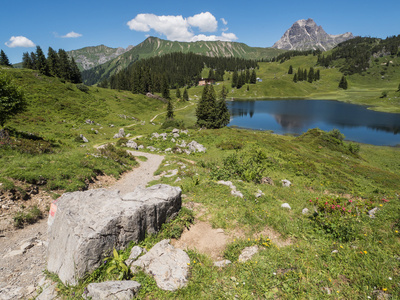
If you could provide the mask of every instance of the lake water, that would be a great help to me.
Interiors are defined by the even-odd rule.
[[[325,131],[329,131],[335,128],[340,130],[345,136],[347,140],[376,145],[400,145],[400,114],[395,114],[372,111],[363,106],[328,100],[270,100],[266,101],[240,101],[226,102],[231,114],[231,120],[228,126],[237,126],[243,128],[262,130],[271,130],[275,133],[280,134],[301,134],[312,128],[319,128]]]

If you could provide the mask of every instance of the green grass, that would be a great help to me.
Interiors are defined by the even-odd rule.
[[[233,260],[232,264],[222,269],[214,267],[211,258],[195,251],[188,251],[191,260],[188,286],[175,292],[166,292],[159,289],[152,278],[142,273],[130,276],[142,284],[138,299],[234,299],[273,299],[355,299],[376,298],[378,291],[391,294],[393,299],[399,299],[400,289],[400,201],[400,177],[399,148],[360,145],[359,152],[351,153],[348,143],[336,139],[334,135],[314,129],[298,137],[276,135],[271,133],[230,128],[198,131],[195,127],[195,104],[183,109],[188,103],[174,99],[177,119],[183,120],[191,136],[183,135],[178,139],[195,140],[207,147],[207,153],[165,155],[170,166],[162,165],[158,172],[179,169],[178,175],[169,178],[164,177],[150,184],[163,183],[181,187],[185,196],[183,203],[195,202],[206,212],[201,218],[211,223],[213,227],[239,234],[226,250],[225,257]],[[111,138],[122,127],[133,136],[143,136],[136,141],[145,146],[152,146],[165,150],[173,145],[168,141],[151,139],[151,132],[168,132],[172,129],[159,129],[165,118],[161,115],[152,124],[148,123],[155,115],[166,110],[166,105],[139,95],[90,87],[88,93],[83,93],[73,85],[26,70],[8,70],[27,92],[30,105],[27,111],[9,122],[12,143],[0,148],[0,180],[2,189],[12,189],[14,179],[29,184],[45,180],[47,189],[84,190],[87,179],[102,173],[117,176],[136,163],[118,147],[108,148],[101,154],[93,146],[118,141]],[[391,81],[380,85],[371,80],[369,88],[357,74],[348,79],[351,87],[348,91],[337,91],[334,79],[339,74],[336,69],[322,70],[320,83],[295,85],[283,72],[287,70],[289,63],[262,63],[259,75],[268,77],[261,83],[251,87],[249,93],[289,96],[334,95],[344,101],[351,94],[356,102],[392,101],[392,83],[397,89],[397,73],[393,72]],[[77,287],[58,286],[64,299],[79,299],[88,283],[117,278],[119,273],[107,274],[107,264],[87,276]],[[192,213],[183,210],[183,215],[162,229],[157,235],[149,236],[140,244],[148,249],[161,239],[180,236],[181,230],[191,222]],[[269,228],[292,240],[292,244],[278,249],[266,239],[272,238],[264,235],[259,241],[253,237],[265,229]],[[264,243],[269,244],[247,263],[237,263],[237,255],[245,246]],[[220,179],[231,180],[244,195],[244,199],[232,196],[228,187],[216,183]],[[325,202],[331,204],[335,202],[356,214],[333,213],[324,209]],[[201,95],[201,87],[189,88],[190,103]],[[294,67],[305,62],[312,64],[314,56],[291,61]],[[380,208],[373,220],[366,212],[372,205]],[[383,89],[390,91],[388,99],[373,98]],[[270,177],[276,185],[263,185],[258,181],[265,176]],[[281,182],[284,178],[293,182],[290,188],[282,187]],[[90,143],[83,143],[76,138],[80,134],[86,136]],[[229,94],[235,97],[245,93],[243,89]],[[281,208],[282,203],[290,203],[291,210]],[[259,189],[265,194],[259,198],[254,197]],[[312,214],[302,215],[303,208],[308,208]],[[390,104],[385,109],[395,110],[395,104]],[[96,124],[86,124],[85,119],[92,119]],[[134,116],[137,121],[120,116]],[[120,255],[128,255],[128,250]],[[362,97],[364,88],[366,97]]]

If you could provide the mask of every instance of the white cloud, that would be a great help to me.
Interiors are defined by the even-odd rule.
[[[229,23],[223,18],[220,19],[225,26]]]
[[[194,30],[202,32],[215,32],[218,28],[218,23],[215,17],[210,12],[205,12],[186,18],[180,15],[174,16],[170,15],[166,16],[159,16],[152,14],[139,14],[133,19],[127,22],[127,24],[131,30],[146,32],[153,30],[162,35],[165,35],[168,40],[183,41],[187,42],[203,40],[209,41],[220,40],[236,40],[237,38],[235,34],[231,33],[226,34],[224,33],[220,36],[212,35],[208,36],[203,34],[195,35]]]
[[[203,32],[214,32],[216,31],[218,27],[218,23],[215,17],[209,12],[207,12],[203,13],[197,14],[192,17],[187,18],[188,23],[192,26],[197,27]]]
[[[12,36],[9,41],[5,43],[6,46],[10,48],[21,47],[34,47],[36,46],[32,41],[27,38],[23,36]]]
[[[64,38],[77,38],[82,36],[82,34],[77,33],[73,31],[72,31],[67,34],[63,36],[60,37]]]

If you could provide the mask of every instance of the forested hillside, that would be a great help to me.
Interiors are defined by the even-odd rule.
[[[400,35],[389,37],[383,40],[378,38],[364,37],[359,37],[343,42],[331,51],[331,53],[320,55],[318,59],[318,64],[325,67],[340,66],[340,71],[347,75],[349,75],[366,71],[369,67],[372,59],[378,59],[378,57],[389,56],[400,56]]]
[[[264,59],[271,59],[281,53],[286,51],[282,50],[270,48],[251,47],[243,43],[216,41],[181,42],[164,40],[154,37],[150,37],[144,41],[118,57],[105,63],[82,73],[82,77],[85,84],[92,85],[110,78],[110,76],[127,67],[137,60],[178,52],[185,53],[193,53],[211,57],[227,57],[249,59],[259,60]]]
[[[227,71],[231,71],[256,69],[258,65],[256,61],[239,58],[210,57],[188,53],[186,54],[177,52],[158,57],[154,57],[137,61],[129,67],[110,77],[110,80],[105,80],[99,85],[103,87],[110,87],[114,89],[133,91],[135,93],[160,92],[164,89],[196,85],[201,77],[202,70],[206,67],[211,70],[208,76],[218,81],[224,81],[223,74]]]

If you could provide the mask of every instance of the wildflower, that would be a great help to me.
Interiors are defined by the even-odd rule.
[[[341,208],[344,210],[342,211],[346,211],[346,208],[345,207]]]
[[[349,202],[352,203],[353,202],[350,198]]]
[[[190,265],[190,261],[189,263],[186,264],[189,265]]]
[[[329,202],[325,202],[325,205],[329,204],[327,203]]]
[[[395,233],[398,233],[398,230],[395,230]]]
[[[390,277],[387,278],[390,280],[392,280],[392,278]]]
[[[383,291],[387,291],[387,288],[382,288]]]
[[[381,204],[378,206],[382,207],[384,205]]]
[[[343,246],[341,244],[340,247],[341,248],[343,249]]]
[[[367,254],[367,251],[364,251],[364,254]]]

